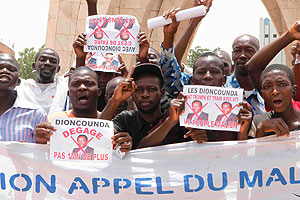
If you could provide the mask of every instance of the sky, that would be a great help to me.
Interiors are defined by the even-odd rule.
[[[261,0],[214,0],[211,8],[208,14],[202,21],[196,34],[193,42],[192,47],[199,46],[213,50],[218,47],[226,51],[231,55],[232,48],[231,48],[233,40],[237,37],[243,34],[249,34],[259,38],[259,23],[260,17],[266,18],[266,17],[270,18],[268,13]]]
[[[192,47],[199,45],[204,48],[214,49],[219,47],[231,54],[231,45],[233,40],[238,36],[242,34],[247,33],[258,37],[259,31],[259,17],[270,17],[261,1],[262,0],[214,0],[210,11],[206,17],[203,20],[195,37]],[[50,0],[18,0],[8,1],[3,1],[0,7],[0,24],[1,28],[0,35],[0,41],[11,47],[14,43],[14,49],[18,58],[18,52],[23,50],[25,48],[35,47],[36,50],[45,44],[47,27],[48,13]]]

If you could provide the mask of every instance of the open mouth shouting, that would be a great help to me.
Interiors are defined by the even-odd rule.
[[[279,98],[274,98],[272,101],[273,105],[277,108],[280,108],[282,105],[282,100]]]
[[[89,99],[87,94],[85,92],[84,94],[80,94],[78,97],[78,102],[82,103],[83,104],[87,103]]]

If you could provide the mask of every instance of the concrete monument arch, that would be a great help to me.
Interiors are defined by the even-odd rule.
[[[46,47],[53,48],[59,53],[61,59],[62,73],[74,63],[74,54],[72,48],[72,43],[80,32],[84,32],[85,20],[87,16],[87,9],[86,0],[50,0],[50,4],[48,20],[48,24],[46,42]],[[163,39],[162,28],[149,31],[146,24],[147,19],[160,15],[172,5],[172,7],[180,7],[183,9],[192,7],[193,1],[191,0],[98,0],[98,4],[97,8],[99,14],[108,14],[112,15],[121,14],[134,14],[138,19],[141,26],[141,30],[145,32],[152,47],[159,49]],[[267,9],[279,34],[284,33],[296,20],[300,19],[300,14],[299,10],[300,4],[300,0],[261,0]],[[133,65],[135,60],[134,56],[125,55],[124,59],[128,67]],[[181,34],[188,21],[185,21],[180,24],[177,36]],[[287,50],[286,53],[287,63],[290,63],[291,59]]]

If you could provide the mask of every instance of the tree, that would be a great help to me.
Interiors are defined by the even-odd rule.
[[[187,62],[187,66],[192,68],[197,58],[204,53],[210,51],[212,51],[211,49],[204,48],[204,49],[199,46],[197,46],[193,49],[190,49],[188,55]],[[214,52],[220,49],[221,48],[217,48],[212,52]]]
[[[35,79],[35,73],[32,67],[32,63],[36,62],[35,61],[35,57],[37,53],[34,49],[34,47],[30,48],[26,48],[21,52],[19,52],[19,56],[18,60],[20,67],[20,72],[19,74],[20,78],[27,79],[32,78],[30,79]],[[39,51],[44,48],[44,44],[40,49],[39,47]]]

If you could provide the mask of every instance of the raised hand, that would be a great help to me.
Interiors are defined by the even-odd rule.
[[[138,38],[139,46],[139,52],[138,56],[142,64],[143,63],[148,63],[149,61],[148,56],[148,52],[150,45],[145,33],[146,32],[140,32],[137,37]]]
[[[82,34],[79,34],[76,40],[74,41],[73,46],[74,51],[78,59],[79,58],[84,58],[84,60],[87,54],[88,53],[83,51],[84,45],[88,44],[85,42],[87,41],[86,36],[88,34],[84,33],[80,33]]]

